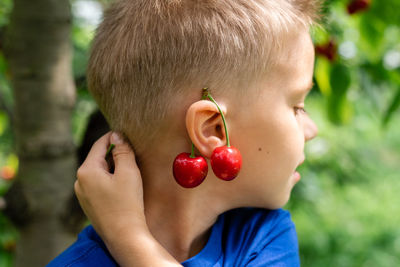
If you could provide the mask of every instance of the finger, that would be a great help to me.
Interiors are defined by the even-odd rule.
[[[110,138],[110,142],[115,145],[114,149],[112,150],[113,158],[115,166],[115,170],[114,173],[116,174],[121,173],[125,173],[131,170],[137,171],[137,167],[135,159],[135,155],[133,151],[128,143],[124,141],[120,135],[114,132],[115,133],[112,133]]]
[[[108,132],[100,138],[94,143],[87,156],[83,164],[90,166],[96,167],[100,167],[105,170],[108,171],[108,165],[105,159],[105,157],[109,144],[109,143],[111,132]]]

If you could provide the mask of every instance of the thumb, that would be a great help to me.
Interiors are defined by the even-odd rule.
[[[115,167],[114,173],[119,173],[128,171],[131,169],[136,169],[137,167],[135,159],[135,155],[129,144],[123,140],[123,138],[118,133],[114,132],[113,132],[110,138],[110,143],[115,145],[115,146],[112,151],[113,158]]]

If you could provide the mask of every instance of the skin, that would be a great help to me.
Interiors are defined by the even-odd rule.
[[[172,175],[172,163],[176,155],[184,151],[190,152],[191,140],[200,154],[209,159],[214,149],[225,144],[226,139],[221,118],[215,105],[211,101],[199,100],[198,94],[187,97],[182,108],[176,111],[175,119],[170,121],[169,126],[163,133],[163,140],[141,157],[142,164],[140,170],[136,167],[134,154],[127,143],[117,144],[113,151],[115,166],[115,174],[108,173],[104,158],[109,142],[116,143],[111,137],[110,133],[102,137],[93,147],[85,162],[79,170],[75,190],[82,207],[113,256],[121,266],[177,265],[181,262],[197,254],[207,242],[211,228],[217,219],[218,215],[233,208],[250,206],[274,209],[281,207],[287,203],[292,189],[296,182],[293,173],[304,159],[304,144],[317,135],[317,127],[305,111],[301,110],[312,80],[314,59],[314,49],[308,31],[300,30],[291,36],[290,42],[286,42],[286,54],[282,56],[268,77],[254,88],[249,88],[249,96],[245,98],[228,97],[216,99],[226,117],[232,145],[240,150],[243,160],[242,170],[237,178],[228,182],[217,179],[209,166],[209,173],[205,181],[198,187],[191,189],[185,189],[176,184]]]

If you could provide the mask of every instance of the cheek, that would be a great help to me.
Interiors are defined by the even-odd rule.
[[[284,137],[281,132],[276,130],[270,123],[264,122],[265,123],[260,123],[250,126],[239,131],[237,140],[232,140],[232,145],[236,146],[241,151],[243,163],[242,166],[242,175],[251,176],[249,179],[258,179],[263,177],[267,177],[267,180],[271,180],[271,177],[276,175],[275,165],[280,161],[281,156],[279,155],[282,150],[282,142]],[[263,180],[262,178],[259,182]]]
[[[298,122],[292,110],[282,104],[267,112],[261,113],[251,113],[259,115],[253,116],[245,116],[239,120],[237,124],[232,124],[230,131],[230,137],[232,145],[239,149],[243,158],[243,165],[242,170],[245,171],[248,167],[250,171],[256,172],[258,168],[265,173],[266,168],[270,172],[276,173],[280,171],[287,171],[297,164],[300,159],[304,144],[304,137]],[[286,167],[282,166],[284,163]]]
[[[241,172],[236,182],[242,193],[260,205],[272,205],[280,201],[283,193],[287,191],[289,178],[290,178],[295,168],[301,159],[301,155],[302,147],[298,124],[296,118],[288,116],[274,116],[267,119],[258,120],[253,123],[248,121],[243,123],[243,127],[232,131],[231,138],[232,145],[236,147],[241,151],[243,163]]]
[[[270,125],[270,130],[266,136],[265,142],[263,142],[262,153],[265,149],[266,154],[264,154],[265,158],[261,165],[267,167],[274,179],[284,179],[294,171],[302,157],[304,146],[304,136],[295,115],[288,114],[285,118],[284,116],[271,121]]]

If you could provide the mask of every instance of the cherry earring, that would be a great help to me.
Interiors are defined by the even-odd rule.
[[[227,141],[227,145],[215,148],[212,154],[210,161],[212,169],[215,175],[219,178],[223,180],[228,181],[232,180],[236,178],[241,168],[242,162],[242,158],[239,150],[232,146],[230,144],[228,132],[224,115],[219,106],[210,94],[206,86],[203,90],[203,95],[202,99],[208,98],[210,100],[216,105],[221,115],[223,122]]]
[[[207,162],[204,157],[200,156],[195,156],[194,149],[194,144],[192,143],[191,153],[187,153],[185,152],[178,154],[173,163],[173,175],[177,183],[183,187],[187,188],[191,188],[195,187],[199,185],[203,182],[206,177],[208,173],[208,166]]]
[[[234,179],[238,174],[241,168],[242,162],[242,158],[238,149],[230,145],[229,137],[227,128],[225,118],[219,106],[210,94],[206,86],[203,90],[203,94],[202,99],[209,99],[217,106],[218,110],[221,115],[223,122],[227,141],[227,145],[215,148],[210,159],[212,169],[215,175],[222,180],[229,181]],[[202,184],[208,173],[208,164],[204,157],[195,155],[194,150],[194,144],[192,143],[191,153],[187,153],[185,152],[178,154],[173,163],[173,176],[178,184],[185,188],[192,188]]]

